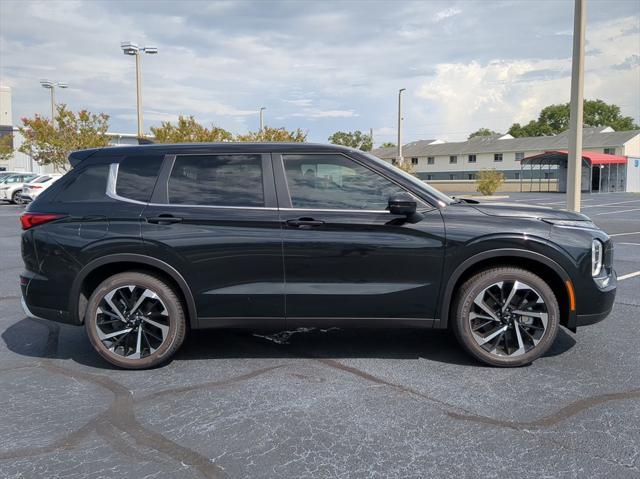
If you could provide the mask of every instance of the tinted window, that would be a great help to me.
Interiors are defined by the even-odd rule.
[[[89,165],[81,171],[65,184],[55,200],[62,202],[79,202],[103,200],[106,198],[106,189],[109,165],[104,164],[102,165]]]
[[[119,165],[116,186],[116,194],[122,197],[144,202],[149,201],[163,160],[163,156],[155,157],[126,157]]]
[[[261,155],[195,155],[191,156],[177,156],[169,180],[168,188],[169,204],[197,205],[228,206],[249,206],[253,207],[264,206],[264,199],[262,179],[262,164]]]
[[[393,193],[402,192],[401,188],[380,175],[341,155],[284,155],[284,164],[293,208],[372,210],[383,210],[387,208],[389,198]]]

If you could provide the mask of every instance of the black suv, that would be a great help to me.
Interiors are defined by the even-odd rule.
[[[613,307],[616,285],[610,238],[584,215],[541,207],[453,200],[411,176],[369,154],[344,147],[307,144],[224,144],[154,145],[76,151],[69,156],[73,169],[38,197],[22,216],[22,253],[26,269],[20,277],[24,309],[29,316],[85,326],[90,342],[107,361],[125,368],[150,368],[170,358],[182,344],[187,330],[205,328],[394,327],[451,328],[463,347],[480,361],[497,366],[522,366],[542,355],[553,342],[560,324],[571,330],[604,319]]]

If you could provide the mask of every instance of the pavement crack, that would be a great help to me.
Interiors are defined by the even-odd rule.
[[[533,421],[516,421],[502,420],[486,416],[474,414],[459,407],[432,397],[410,388],[387,381],[371,374],[331,359],[313,358],[326,365],[350,373],[373,383],[390,387],[402,392],[421,397],[444,407],[443,412],[452,419],[473,422],[486,425],[508,428],[522,431],[530,429],[536,429],[547,428],[576,415],[585,410],[593,408],[612,401],[640,399],[640,389],[635,389],[619,392],[596,395],[574,401],[556,412]],[[465,411],[463,413],[457,411]]]

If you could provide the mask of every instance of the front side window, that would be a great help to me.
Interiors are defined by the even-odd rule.
[[[264,198],[262,174],[262,162],[261,155],[237,155],[193,155],[177,156],[172,169],[168,184],[168,199],[170,204],[185,205],[231,206],[240,207],[259,207],[264,206]]]
[[[144,202],[149,201],[161,166],[163,161],[163,155],[157,156],[133,157],[126,157],[118,166],[118,173],[116,185],[116,194],[122,197]]]
[[[404,192],[404,190],[391,181],[348,158],[341,155],[283,155],[286,177],[293,207],[298,208],[318,209],[383,210],[387,208],[389,197],[395,193]]]

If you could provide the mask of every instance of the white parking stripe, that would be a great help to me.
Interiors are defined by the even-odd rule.
[[[633,245],[640,246],[640,243],[631,243],[625,242],[616,243],[619,245]]]
[[[621,281],[635,277],[640,276],[640,271],[636,271],[636,272],[631,273],[617,277],[618,281]]]
[[[600,207],[606,206],[623,204],[632,203],[639,203],[640,201],[640,199],[636,199],[638,200],[634,200],[624,201],[620,202],[608,203],[601,205],[586,205],[585,208]]]
[[[607,211],[599,213],[594,214],[595,216],[600,215],[607,214],[607,215],[619,213],[631,212],[636,211],[640,211],[640,208],[635,208],[633,209],[622,210],[614,211]]]
[[[637,232],[627,232],[621,233],[609,234],[610,237],[622,236],[631,235],[640,235],[640,231],[635,231]]]

